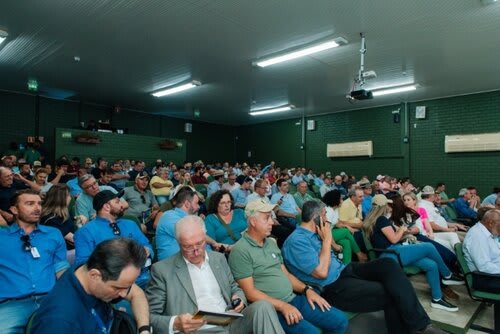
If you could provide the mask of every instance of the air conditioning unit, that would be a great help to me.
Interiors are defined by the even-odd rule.
[[[361,142],[354,142],[331,144],[327,144],[327,157],[331,158],[344,157],[367,156],[373,156],[373,146],[372,141],[363,141]]]
[[[466,152],[473,152],[496,151],[500,151],[500,132],[496,133],[473,134],[463,135],[451,135],[445,136],[445,153]]]

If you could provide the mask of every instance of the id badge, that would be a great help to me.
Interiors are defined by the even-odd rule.
[[[37,249],[36,247],[31,247],[31,251],[32,257],[36,259],[36,258],[40,258],[40,254]]]

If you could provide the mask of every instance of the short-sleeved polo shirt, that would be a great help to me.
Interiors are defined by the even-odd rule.
[[[282,270],[283,259],[280,251],[275,242],[270,239],[265,239],[263,246],[258,245],[247,233],[244,233],[242,238],[234,245],[229,257],[229,264],[235,280],[251,277],[253,278],[255,288],[272,297],[289,303],[295,296],[291,282]]]

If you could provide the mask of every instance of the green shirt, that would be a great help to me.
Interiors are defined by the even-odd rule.
[[[244,233],[241,239],[232,248],[229,258],[229,265],[236,281],[237,280],[252,277],[254,281],[255,288],[272,297],[289,303],[295,296],[291,282],[281,268],[283,261],[282,255],[274,240],[266,239],[263,246],[258,245],[247,233]]]
[[[301,210],[302,208],[304,203],[308,201],[315,200],[310,194],[306,192],[305,195],[300,194],[302,193],[296,192],[293,196],[294,199],[297,205]]]

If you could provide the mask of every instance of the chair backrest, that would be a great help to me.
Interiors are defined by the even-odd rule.
[[[463,244],[461,243],[456,243],[454,246],[456,255],[457,257],[458,263],[465,277],[466,283],[471,290],[472,288],[472,277],[470,269],[466,261],[463,250]]]

